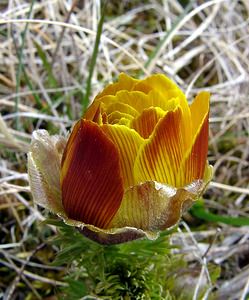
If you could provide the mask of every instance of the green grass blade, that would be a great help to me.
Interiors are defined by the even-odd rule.
[[[150,65],[154,58],[156,57],[162,46],[165,42],[169,36],[175,29],[186,15],[191,9],[193,5],[192,1],[190,1],[188,5],[184,8],[184,10],[181,15],[177,18],[176,22],[175,22],[170,30],[166,32],[165,36],[164,37],[158,44],[154,50],[150,55],[149,58],[145,64],[145,68],[149,68]]]
[[[35,41],[34,40],[34,44],[36,48],[38,55],[42,61],[44,68],[46,71],[48,75],[48,79],[50,87],[53,88],[57,87],[58,86],[57,81],[53,74],[52,67],[52,66],[47,59],[46,53],[44,51],[40,45]]]
[[[234,217],[219,215],[212,213],[205,209],[203,204],[199,202],[197,202],[191,209],[190,211],[192,215],[200,219],[211,222],[222,223],[233,226],[249,226],[249,218],[247,217]]]
[[[93,52],[90,63],[89,72],[86,85],[86,92],[82,102],[82,112],[83,114],[89,102],[89,98],[91,91],[91,84],[93,72],[95,67],[97,58],[99,45],[103,27],[105,16],[105,14],[106,2],[104,2],[101,12],[101,16],[98,24],[95,42]]]

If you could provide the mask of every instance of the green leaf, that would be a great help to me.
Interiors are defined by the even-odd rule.
[[[171,256],[170,251],[172,247],[169,240],[169,236],[173,230],[163,231],[157,239],[152,241],[145,238],[117,245],[104,246],[85,238],[76,228],[67,225],[58,219],[52,218],[42,223],[50,224],[56,226],[58,230],[58,236],[51,242],[55,245],[61,246],[53,265],[67,264],[70,273],[70,277],[73,281],[69,282],[68,288],[62,288],[62,292],[65,297],[62,299],[73,299],[80,292],[90,295],[96,295],[98,299],[111,299],[115,300],[122,299],[156,299],[154,300],[172,299],[170,295],[174,288],[174,278],[170,281],[165,279],[167,274],[173,269],[180,270],[184,263],[181,256]]]
[[[208,210],[204,208],[204,204],[201,202],[199,201],[194,204],[190,211],[192,215],[198,218],[206,221],[213,222],[222,223],[234,226],[249,226],[249,218],[247,217],[234,217],[219,215],[209,212]]]
[[[64,300],[77,300],[87,295],[87,289],[84,282],[82,281],[75,280],[71,278],[67,278],[65,281],[68,283],[68,287],[67,287],[63,289],[67,296],[63,297]]]

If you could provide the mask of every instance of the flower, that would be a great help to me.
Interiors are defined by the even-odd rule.
[[[28,158],[28,168],[31,190],[35,201],[56,213],[68,224],[78,227],[83,234],[101,243],[117,243],[145,236],[152,239],[156,237],[158,231],[174,226],[179,220],[182,214],[203,192],[211,177],[211,168],[207,163],[208,136],[209,92],[200,92],[189,106],[184,94],[175,83],[162,74],[153,75],[143,80],[136,80],[124,74],[120,74],[118,81],[107,86],[94,100],[82,118],[75,124],[67,141],[61,136],[51,136],[44,130],[34,131]]]

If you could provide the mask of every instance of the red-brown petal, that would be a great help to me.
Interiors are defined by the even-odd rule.
[[[64,208],[69,218],[76,220],[102,228],[106,228],[112,219],[119,207],[123,196],[123,184],[120,172],[120,165],[118,149],[97,124],[87,120],[81,119],[75,126],[69,139],[62,161],[61,183],[62,191],[62,200]]]
[[[94,101],[88,108],[84,115],[84,119],[90,120],[92,121],[97,118],[98,118],[98,116],[100,112],[100,102],[96,101]]]

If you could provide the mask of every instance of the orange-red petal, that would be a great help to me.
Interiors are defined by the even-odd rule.
[[[193,181],[193,180],[202,179],[204,176],[204,172],[206,164],[207,155],[208,149],[208,131],[209,123],[208,125],[209,109],[209,102],[210,94],[207,92],[200,92],[196,97],[193,102],[190,106],[191,117],[192,121],[192,132],[193,136],[191,145],[186,152],[182,162],[181,167],[179,172],[181,180],[180,185],[183,186]]]
[[[62,200],[64,208],[69,218],[76,220],[102,228],[106,228],[112,219],[119,207],[123,196],[123,184],[120,172],[120,162],[118,149],[97,124],[87,120],[81,119],[75,126],[70,137],[65,150],[62,162],[61,180],[62,194]]]
[[[181,183],[181,185],[184,185],[190,183],[195,180],[201,179],[203,178],[206,165],[207,156],[208,150],[208,131],[209,127],[208,118],[208,114],[207,114],[198,133],[195,140],[190,152],[183,161],[183,163],[179,173],[183,174],[182,175],[181,177],[185,179]]]
[[[92,120],[91,121],[97,118],[98,118],[98,116],[100,112],[100,102],[96,101],[92,103],[88,108],[84,115],[84,118],[88,120]]]
[[[150,136],[159,120],[167,113],[158,107],[151,107],[149,108],[144,110],[141,115],[135,119],[134,118],[131,122],[130,127],[136,130],[143,138],[147,138]]]

